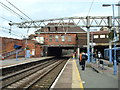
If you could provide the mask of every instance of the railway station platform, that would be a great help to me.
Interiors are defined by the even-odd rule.
[[[119,82],[120,79],[118,77],[118,72],[117,75],[113,75],[113,67],[103,67],[106,69],[97,69],[99,70],[97,73],[95,69],[97,68],[97,64],[93,63],[91,63],[91,66],[93,67],[86,67],[85,71],[83,71],[81,70],[81,66],[79,65],[79,61],[78,59],[74,59],[70,58],[64,66],[64,67],[61,71],[56,79],[52,85],[50,89],[52,90],[53,88],[53,90],[57,88],[63,89],[65,88],[69,89],[74,88],[82,88],[80,89],[84,90],[84,88],[109,88],[109,90],[114,89],[114,90],[118,90]],[[17,60],[15,59],[11,59],[0,61],[0,68],[4,68],[14,66],[21,64],[32,62],[40,60],[54,58],[52,57],[42,57],[40,58],[30,58],[24,59],[26,58],[21,58]],[[118,66],[117,68],[119,68]]]
[[[83,88],[82,80],[81,79],[80,74],[77,67],[76,60],[75,59],[73,60],[74,59],[69,59],[65,66],[64,67],[55,81],[51,87],[52,90],[53,88],[53,90],[57,88],[64,88],[62,89],[66,88],[70,89],[71,88]]]
[[[80,65],[79,66],[79,61],[76,59],[69,59],[69,61],[68,61],[63,69],[51,87],[51,90],[53,89],[53,90],[57,88],[67,89],[74,88],[81,88],[81,90],[83,90],[87,88],[89,89],[89,88],[93,89],[91,88],[102,88],[100,89],[108,88],[110,90],[118,90],[118,73],[117,75],[113,75],[113,69],[111,68],[106,67],[109,69],[102,71],[102,69],[98,71],[100,71],[101,72],[96,72],[96,65],[90,64],[93,66],[89,67],[86,67],[85,71],[82,71],[82,69]]]
[[[10,59],[0,60],[0,68],[5,68],[15,66],[22,64],[33,62],[41,60],[53,58],[54,57],[42,57],[38,58],[18,58],[17,60],[15,59]]]

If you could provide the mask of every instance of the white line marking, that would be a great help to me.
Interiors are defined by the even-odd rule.
[[[69,59],[65,65],[64,66],[60,73],[52,85],[49,90],[52,90],[55,86],[58,80],[62,74],[65,68],[68,63],[68,61],[71,59]]]

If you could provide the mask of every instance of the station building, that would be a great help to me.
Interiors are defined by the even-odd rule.
[[[78,34],[85,35],[87,34],[86,31],[85,31],[81,28],[78,26],[74,27],[44,27],[40,29],[35,32],[35,37],[31,40],[36,40],[34,39],[38,40],[39,44],[40,42],[43,48],[43,55],[48,56],[55,56],[60,57],[67,52],[70,53],[76,52],[74,51],[76,50],[78,46],[77,45]],[[81,39],[82,43],[81,41],[81,46],[86,45],[86,40],[83,41],[85,41],[84,43]],[[57,23],[49,23],[51,24],[47,24],[50,25],[54,25]],[[70,26],[72,24],[73,26],[73,23],[69,23]],[[68,23],[63,23],[66,24]],[[42,41],[44,42],[41,42]]]
[[[114,42],[112,41],[114,40],[110,40],[108,35],[109,35],[110,32],[109,31],[107,28],[104,28],[100,29],[100,31],[91,32],[90,35],[90,39],[91,49],[92,47],[92,42],[94,45],[93,44],[94,51],[98,51],[96,52],[100,51],[102,54],[103,57],[104,55],[104,50],[105,48],[109,48],[109,42],[111,41],[112,43],[112,49],[114,46]],[[118,29],[117,32],[117,36],[118,40],[116,42],[116,46],[119,47],[120,47],[120,33]]]
[[[79,51],[84,50],[86,54],[87,52],[87,31],[84,30],[78,26],[74,27],[43,27],[40,29],[36,31],[35,30],[35,34],[30,36],[30,37],[32,36],[33,37],[32,40],[37,40],[41,45],[43,49],[43,51],[42,55],[49,56],[53,56],[51,55],[55,56],[60,57],[67,52],[69,53],[77,52],[77,49],[80,48]],[[96,52],[100,51],[103,55],[104,54],[104,50],[105,48],[109,48],[109,35],[108,37],[109,32],[108,29],[105,29],[103,28],[99,31],[90,32],[90,52],[93,47],[95,52]],[[116,44],[118,45],[116,46],[120,46],[120,34],[118,31],[117,33],[117,37],[119,38]],[[70,25],[74,25],[74,23],[65,23],[63,24]],[[52,25],[52,26],[58,23],[50,23],[47,25]],[[115,43],[112,43],[112,48],[114,44]],[[66,52],[64,52],[65,50]]]
[[[23,40],[8,38],[4,37],[0,37],[0,48],[1,50],[0,55],[3,56],[7,55],[7,58],[15,58],[15,52],[14,46],[15,44],[20,45],[21,45],[23,49],[22,50],[19,54],[19,56],[24,57],[25,57],[25,52],[24,48],[26,48],[26,44],[29,48],[31,52],[31,53],[34,52],[34,55],[32,54],[32,57],[52,56],[60,57],[64,55],[70,55],[74,52],[78,53],[78,47],[80,51],[84,50],[86,54],[87,52],[87,31],[83,30],[81,27],[77,26],[73,27],[42,27],[42,28],[35,31],[35,34],[31,34],[28,39],[23,39]],[[110,30],[102,28],[101,30],[97,31],[90,32],[90,44],[89,42],[90,48],[90,52],[93,48],[94,50],[92,51],[96,52],[100,51],[104,57],[104,50],[105,48],[109,48],[109,39],[108,35]],[[118,40],[116,43],[117,47],[120,47],[120,33],[118,29],[117,34]],[[52,26],[59,23],[49,23],[47,24]],[[69,25],[74,25],[74,23],[65,23],[63,24]],[[112,47],[114,46],[114,42],[112,42]],[[27,40],[27,45],[26,43]],[[64,23],[60,23],[62,24]]]

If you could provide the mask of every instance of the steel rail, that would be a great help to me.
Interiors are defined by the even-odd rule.
[[[19,72],[14,73],[6,76],[7,77],[3,77],[3,79],[1,79],[2,88],[4,88],[15,82],[19,81],[20,79],[24,79],[23,78],[28,76],[36,72],[37,71],[42,69],[51,64],[55,62],[54,59],[53,61],[48,63],[49,62],[46,62],[42,64],[37,65],[27,69],[23,70]],[[40,68],[40,66],[41,66],[41,67]],[[11,79],[12,78],[14,79]]]

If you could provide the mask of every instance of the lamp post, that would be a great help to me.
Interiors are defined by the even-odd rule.
[[[91,51],[92,57],[91,58],[91,62],[96,62],[95,58],[93,57],[94,53],[94,49],[95,43],[92,41],[94,41],[93,37],[94,39],[93,34],[94,36],[93,32],[94,31],[98,30],[97,29],[93,29],[93,31],[92,30],[90,36],[91,34]]]
[[[91,49],[92,54],[91,52],[92,55],[91,62],[95,61],[93,59],[93,51],[94,53],[93,46],[93,30],[91,33],[91,47],[92,51]]]
[[[118,74],[117,73],[117,68],[116,55],[116,39],[115,41],[116,36],[115,25],[115,17],[114,10],[114,6],[120,6],[120,4],[103,4],[103,8],[104,7],[112,6],[113,14],[113,23],[114,35],[114,75]],[[110,55],[110,54],[109,53],[109,55]]]

